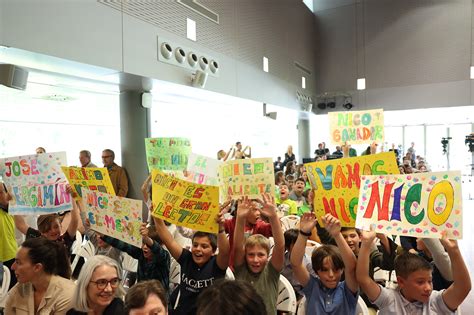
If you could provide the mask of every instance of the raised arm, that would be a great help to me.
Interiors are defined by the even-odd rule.
[[[26,235],[27,232],[30,227],[26,222],[23,215],[14,215],[14,222],[16,227],[22,234]]]
[[[80,211],[76,201],[74,200],[72,201],[73,207],[73,208],[71,212],[71,219],[69,224],[67,230],[68,235],[73,239],[75,239],[77,229],[78,229],[80,218]]]
[[[270,262],[274,268],[276,270],[280,272],[282,270],[284,263],[284,257],[285,245],[283,233],[281,226],[281,223],[277,214],[277,209],[274,198],[271,194],[265,194],[261,196],[263,200],[262,206],[263,205],[262,209],[260,210],[261,214],[267,217],[271,226],[273,238],[274,238],[274,246]]]
[[[234,149],[233,145],[226,154],[222,160],[223,160],[223,162],[227,161],[231,153],[233,153],[231,159],[232,158],[233,158],[235,153],[234,152],[233,154]]]
[[[251,158],[251,148],[250,146],[246,146],[242,152],[245,157],[250,158]],[[249,153],[247,153],[249,154],[245,153],[248,148]]]
[[[451,265],[453,277],[453,282],[443,293],[442,297],[447,307],[453,311],[457,309],[467,296],[471,289],[471,282],[469,273],[462,256],[456,240],[449,240],[444,237],[440,241],[448,253],[451,260]]]
[[[163,220],[155,217],[153,217],[155,224],[157,232],[159,235],[163,243],[167,248],[171,255],[175,260],[178,260],[182,253],[183,249],[174,239],[173,237],[166,227]]]
[[[322,219],[326,229],[329,233],[334,239],[340,251],[344,263],[345,269],[344,267],[345,280],[348,287],[353,293],[357,292],[359,288],[355,273],[356,271],[356,266],[357,262],[354,254],[347,243],[344,239],[341,233],[341,226],[340,221],[336,218],[329,214],[326,214]]]
[[[225,230],[224,207],[221,207],[221,211],[217,216],[216,220],[219,226],[219,229],[217,239],[217,243],[219,251],[217,255],[216,260],[217,264],[221,270],[225,270],[228,268],[229,262],[230,250],[229,241],[226,235]]]
[[[244,241],[245,243],[244,236],[244,229],[246,217],[250,210],[251,206],[250,200],[246,197],[239,201],[237,210],[237,214],[236,225],[234,231],[234,266],[237,267],[241,266],[244,262],[245,256]]]
[[[361,247],[359,252],[356,270],[356,274],[357,280],[363,292],[366,294],[370,301],[375,301],[378,297],[380,295],[381,289],[377,283],[369,277],[369,257],[371,250],[372,243],[374,242],[375,236],[375,231],[361,231]]]
[[[306,267],[303,263],[303,258],[305,251],[307,240],[316,224],[317,220],[313,212],[309,212],[302,215],[300,222],[300,229],[298,237],[296,241],[290,254],[290,260],[293,271],[296,278],[299,283],[304,287],[306,286],[310,279],[310,275]]]

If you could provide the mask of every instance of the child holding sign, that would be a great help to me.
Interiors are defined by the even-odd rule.
[[[180,283],[171,295],[169,308],[172,315],[186,315],[196,314],[196,302],[198,297],[202,290],[212,285],[214,280],[220,278],[224,278],[228,267],[229,255],[229,242],[225,234],[223,213],[221,212],[216,219],[219,225],[219,232],[216,240],[216,235],[211,233],[199,232],[194,233],[193,237],[191,250],[184,249],[178,244],[166,227],[163,220],[153,217],[157,231],[165,245],[175,260],[180,264],[181,270],[181,278]],[[216,248],[219,248],[219,253],[215,256]]]
[[[234,259],[235,275],[236,279],[244,280],[250,282],[255,288],[258,294],[262,297],[268,314],[276,314],[276,306],[278,295],[278,289],[280,274],[284,264],[284,239],[280,221],[277,214],[277,208],[273,196],[266,194],[263,197],[263,201],[259,201],[262,205],[260,212],[269,219],[271,226],[275,244],[271,258],[268,260],[270,249],[270,241],[262,235],[258,234],[252,235],[244,241],[244,227],[246,218],[252,207],[250,200],[246,197],[240,202],[237,212],[237,222],[234,234]]]
[[[355,274],[356,264],[356,259],[350,248],[342,236],[341,231],[340,221],[327,213],[322,219],[326,229],[334,239],[338,247],[331,245],[324,245],[319,247],[313,251],[311,259],[313,268],[318,277],[311,276],[303,262],[303,257],[305,252],[306,242],[316,224],[317,220],[314,213],[305,213],[301,219],[300,224],[300,233],[291,253],[290,259],[295,277],[303,287],[303,292],[307,300],[307,314],[355,314],[358,297],[358,285]],[[345,276],[345,280],[340,282],[343,271]]]
[[[429,314],[453,314],[466,297],[471,289],[471,283],[469,273],[462,257],[457,241],[442,238],[441,241],[451,260],[454,281],[448,289],[440,291],[433,291],[432,278],[432,267],[423,257],[410,253],[403,253],[395,259],[395,268],[399,289],[395,290],[384,288],[379,285],[370,278],[368,272],[370,248],[375,238],[375,231],[363,232],[362,234],[362,245],[359,256],[357,268],[357,278],[363,290],[372,302],[379,307],[381,315],[389,314],[406,315],[418,313]]]

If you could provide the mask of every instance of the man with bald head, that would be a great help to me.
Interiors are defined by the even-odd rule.
[[[126,173],[124,169],[116,164],[114,161],[115,157],[115,152],[109,149],[105,149],[102,153],[102,160],[104,164],[108,171],[114,189],[117,196],[126,197],[128,190],[128,178]]]

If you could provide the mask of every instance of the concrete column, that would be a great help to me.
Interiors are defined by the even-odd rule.
[[[148,175],[148,169],[146,161],[146,157],[144,139],[151,134],[150,130],[149,115],[150,117],[149,109],[141,107],[141,92],[135,91],[125,91],[120,93],[120,122],[122,165],[126,170],[129,178],[129,191],[127,197],[141,200],[143,197],[140,190],[142,184]]]
[[[310,123],[308,119],[305,119],[299,118],[298,123],[298,162],[302,164],[303,158],[311,158],[312,156],[310,150]]]

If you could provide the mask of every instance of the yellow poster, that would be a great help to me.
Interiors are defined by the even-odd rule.
[[[74,200],[81,200],[82,196],[81,188],[83,187],[89,190],[93,191],[97,191],[110,194],[115,196],[115,192],[109,176],[108,172],[106,168],[92,168],[70,167],[64,167],[63,165],[62,170],[71,186],[76,193]]]
[[[354,227],[356,218],[358,201],[362,175],[376,175],[399,174],[394,151],[372,155],[323,161],[305,164],[305,166],[311,185],[315,190],[314,204],[315,212],[321,224],[321,217],[328,213],[339,219],[343,227]]]
[[[218,225],[215,220],[219,212],[219,188],[216,186],[211,186],[192,183],[169,175],[155,168],[152,172],[152,190],[153,208],[152,215],[171,223],[200,231],[212,233],[218,233]]]
[[[275,183],[273,163],[272,158],[256,158],[254,159],[242,159],[227,161],[219,166],[219,174],[218,174],[221,185],[222,200],[226,200],[229,196],[233,199],[238,199],[244,196],[248,196],[250,198],[261,198],[262,194],[267,193],[274,194],[275,190]]]
[[[345,143],[350,144],[359,144],[376,142],[381,144],[384,140],[384,120],[383,109],[376,109],[374,110],[338,112],[332,112],[328,113],[331,143],[335,145],[340,145]]]

